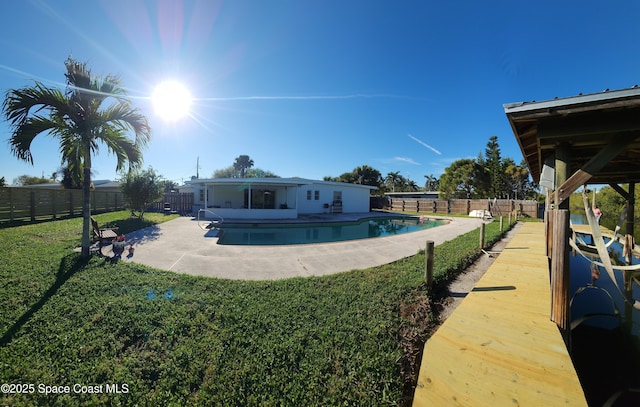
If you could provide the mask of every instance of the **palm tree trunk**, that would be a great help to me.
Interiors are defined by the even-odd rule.
[[[91,214],[91,183],[90,176],[91,168],[85,164],[83,171],[83,225],[81,251],[81,257],[88,258],[90,254],[89,250],[90,244],[90,230],[91,226],[90,222]]]

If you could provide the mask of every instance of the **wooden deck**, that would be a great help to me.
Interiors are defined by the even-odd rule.
[[[545,253],[544,223],[525,223],[474,288],[425,345],[418,382],[413,402],[413,406],[522,406],[557,405],[587,406],[586,399],[559,329],[550,319],[550,289],[548,263]]]

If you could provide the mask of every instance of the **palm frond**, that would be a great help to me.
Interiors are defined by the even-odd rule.
[[[15,129],[9,140],[11,151],[17,158],[33,164],[33,159],[30,148],[35,137],[44,132],[49,132],[56,129],[56,122],[49,119],[38,115],[33,115]]]
[[[123,102],[119,102],[108,107],[102,112],[104,121],[118,126],[123,131],[133,131],[135,135],[135,144],[144,147],[151,141],[151,129],[148,120],[144,115],[140,113],[138,109],[132,107],[129,103]]]
[[[12,127],[16,128],[26,121],[30,114],[39,112],[43,110],[56,111],[67,111],[69,107],[67,99],[60,90],[45,87],[42,83],[36,82],[33,87],[26,87],[19,89],[14,89],[7,91],[5,99],[2,106],[3,114]]]

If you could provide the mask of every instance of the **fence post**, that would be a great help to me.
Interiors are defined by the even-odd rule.
[[[480,238],[479,242],[480,246],[480,249],[484,249],[485,243],[485,223],[483,222],[480,227]]]
[[[500,219],[500,232],[504,231],[503,230],[503,217],[501,214]]]
[[[34,222],[35,222],[35,193],[36,192],[32,191],[30,193],[30,213],[31,221]]]
[[[434,254],[434,241],[428,240],[426,241],[425,262],[425,281],[428,289],[431,290],[433,283],[433,276]]]
[[[10,210],[10,222],[12,223],[14,220],[14,209],[13,192],[13,188],[9,188],[9,192]]]
[[[52,219],[55,220],[56,220],[56,191],[51,191],[50,195],[51,199],[52,207]]]

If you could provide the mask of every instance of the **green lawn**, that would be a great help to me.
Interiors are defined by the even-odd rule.
[[[84,263],[72,249],[80,244],[81,218],[0,229],[0,383],[34,384],[31,394],[0,394],[0,405],[237,405],[398,405],[406,402],[404,395],[406,370],[416,362],[403,352],[416,337],[423,342],[430,327],[428,301],[424,287],[424,252],[385,266],[328,276],[259,282],[226,280],[191,276],[157,270],[129,262],[112,264],[97,256]],[[478,256],[478,229],[435,248],[435,283],[442,284]],[[125,233],[172,217],[150,213],[144,223],[128,217],[128,211],[95,216],[101,225],[116,225]],[[501,237],[497,221],[486,226],[488,243]],[[44,386],[69,386],[69,394],[43,394]],[[74,390],[96,390],[98,394],[76,394]],[[113,393],[115,383],[122,393]]]

